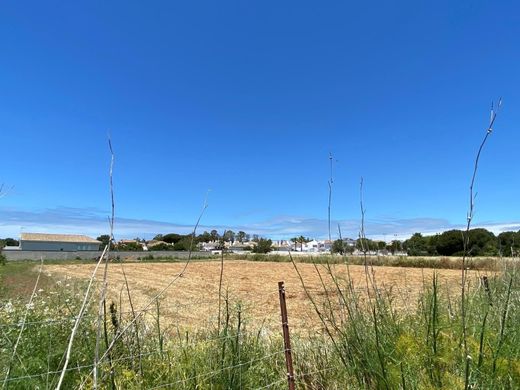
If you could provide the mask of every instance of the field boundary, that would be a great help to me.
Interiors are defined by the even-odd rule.
[[[39,260],[42,258],[45,260],[98,260],[103,251],[38,251],[4,250],[0,253],[5,256],[8,261]],[[128,260],[155,259],[160,258],[183,259],[187,259],[189,255],[189,251],[112,251],[110,256],[117,258]],[[195,258],[205,257],[210,258],[214,256],[208,252],[192,252],[191,256]]]

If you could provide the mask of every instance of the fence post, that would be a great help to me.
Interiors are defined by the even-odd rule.
[[[288,319],[286,303],[285,289],[283,280],[278,283],[279,291],[280,306],[281,310],[282,324],[284,343],[284,347],[286,364],[287,370],[288,386],[289,390],[295,390],[295,380],[293,368],[292,355],[289,332]]]

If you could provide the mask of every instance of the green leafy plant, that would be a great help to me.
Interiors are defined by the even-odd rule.
[[[253,247],[252,252],[255,253],[263,254],[268,253],[272,251],[272,240],[268,239],[260,238]]]

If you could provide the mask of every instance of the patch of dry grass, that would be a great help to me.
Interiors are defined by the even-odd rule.
[[[241,302],[245,310],[250,326],[257,327],[265,321],[265,328],[278,332],[279,326],[279,306],[277,282],[283,280],[286,286],[288,310],[292,330],[296,332],[319,326],[319,321],[301,285],[292,265],[288,263],[254,262],[246,261],[226,261],[224,265],[223,291],[229,291],[229,300],[234,304]],[[160,303],[162,321],[168,326],[200,330],[216,323],[220,264],[216,262],[197,262],[189,265],[185,273],[166,293]],[[414,308],[425,284],[430,282],[434,271],[438,273],[440,284],[445,284],[449,290],[456,292],[460,281],[460,271],[452,270],[441,270],[395,267],[374,267],[375,278],[379,287],[391,295],[398,308]],[[184,266],[180,263],[132,263],[124,265],[136,310],[144,306],[151,296],[165,286]],[[121,294],[124,284],[124,278],[119,264],[112,264],[109,268],[108,282],[110,299],[117,303],[121,300],[123,311],[130,310],[125,295]],[[79,279],[88,279],[94,266],[86,264],[72,265],[46,265],[46,271],[58,277],[68,276]],[[298,266],[309,290],[319,298],[325,293],[313,264],[299,264]],[[363,266],[350,265],[350,276],[356,290],[362,295],[365,290],[365,274]],[[324,266],[320,265],[319,268],[326,285],[333,291],[333,283]],[[348,276],[346,265],[333,265],[334,271],[339,278]],[[334,299],[333,292],[330,299]]]

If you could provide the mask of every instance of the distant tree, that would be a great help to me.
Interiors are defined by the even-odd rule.
[[[386,247],[386,242],[382,241],[378,241],[377,244],[378,250],[384,250]]]
[[[346,245],[345,244],[343,240],[339,239],[338,239],[334,241],[331,248],[331,252],[334,254],[337,253],[342,255],[345,254]]]
[[[404,250],[403,249],[403,242],[398,240],[393,240],[391,246],[392,244],[392,253],[393,253]]]
[[[246,234],[245,237],[245,241],[247,242],[251,241],[251,236],[250,234]]]
[[[309,242],[313,240],[305,237],[301,235],[300,236],[291,238],[290,241],[293,242],[295,249],[296,252],[297,248],[297,244],[301,245],[300,246],[300,251],[304,250],[303,249],[303,246],[304,244]]]
[[[387,246],[387,250],[388,250],[393,254],[401,250],[402,246],[402,242],[398,240],[393,240],[390,245]]]
[[[261,239],[260,238],[258,234],[253,234],[252,236],[252,240],[253,242],[257,242]]]
[[[110,241],[110,236],[107,234],[103,234],[105,235],[98,236],[96,239],[96,240],[101,242],[99,249],[100,250],[104,250],[104,248],[108,245]],[[113,244],[111,244],[111,249],[113,249]]]
[[[298,241],[300,244],[300,251],[304,250],[303,249],[303,245],[311,241],[312,241],[312,239],[305,237],[301,235],[301,236],[298,237]]]
[[[154,240],[159,241],[163,241],[163,236],[162,234],[158,234],[154,236],[153,239]]]
[[[15,239],[11,238],[6,238],[4,239],[0,239],[0,247],[9,246],[17,246],[19,245],[19,241]]]
[[[170,233],[165,235],[164,234],[162,241],[172,244],[174,244],[178,242],[186,236],[174,233]]]
[[[193,251],[197,249],[197,245],[196,240],[192,240],[191,234],[183,237],[173,245],[173,249],[177,251],[189,251],[190,249]]]
[[[494,256],[498,255],[498,251],[497,242],[496,236],[491,232],[483,228],[476,228],[469,231],[469,247],[468,249],[470,256]]]
[[[454,229],[452,230],[446,231],[439,235],[436,242],[436,249],[438,253],[443,256],[461,255],[463,252],[463,231]]]
[[[226,230],[224,233],[223,237],[225,242],[228,242],[233,243],[235,240],[235,233],[231,230]]]
[[[356,248],[361,251],[365,252],[366,251],[376,251],[379,249],[378,242],[365,237],[363,238],[358,238],[356,241]]]
[[[268,253],[272,251],[272,240],[268,239],[260,238],[256,243],[252,250],[253,253]]]
[[[211,234],[206,231],[205,231],[197,237],[197,241],[200,242],[208,242],[212,241],[212,238]]]
[[[211,240],[214,241],[218,241],[220,237],[217,231],[218,230],[211,230],[210,234],[211,236]]]
[[[297,249],[297,245],[299,242],[299,237],[294,237],[289,240],[293,243],[294,247],[295,252]]]
[[[300,246],[300,251],[304,250],[303,249],[303,245],[308,242],[313,241],[309,238],[307,238],[301,235],[300,236],[291,238],[290,241],[293,242],[295,250],[296,252],[297,248],[297,244],[301,245]]]
[[[236,238],[238,242],[242,243],[244,242],[246,237],[246,233],[244,231],[240,231],[236,234]]]
[[[429,243],[427,238],[420,233],[415,233],[411,238],[403,242],[403,248],[406,249],[408,255],[413,256],[423,256],[428,255],[429,251]]]
[[[440,254],[437,251],[437,244],[440,234],[436,234],[434,235],[425,237],[427,243],[427,247],[428,255],[435,256]]]
[[[520,252],[520,232],[506,231],[508,232],[503,232],[499,234],[497,238],[498,240],[497,248],[499,252],[502,256],[514,256]]]
[[[346,241],[344,247],[345,253],[350,254],[352,254],[355,250],[356,249],[354,245],[349,245]]]

